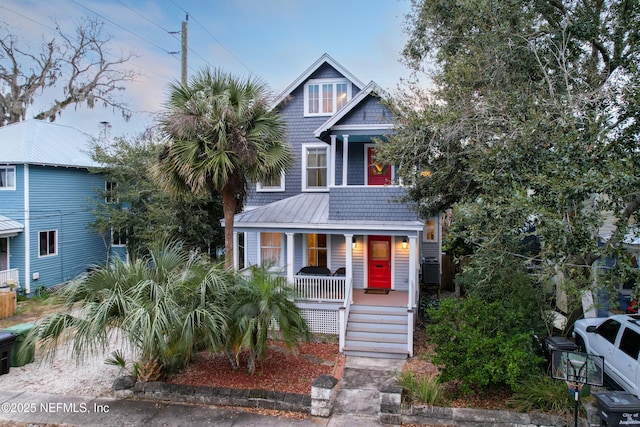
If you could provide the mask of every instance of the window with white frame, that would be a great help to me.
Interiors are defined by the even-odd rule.
[[[39,256],[43,257],[46,256],[57,255],[57,230],[50,230],[46,231],[39,232]]]
[[[340,78],[341,79],[313,79],[308,81],[304,87],[304,112],[305,116],[322,115],[331,115],[342,108],[351,98],[352,86],[348,80]]]
[[[115,182],[109,181],[105,181],[105,203],[109,204],[118,203],[118,199],[116,193],[117,183]]]
[[[111,230],[112,238],[112,246],[126,246],[127,242],[127,233],[125,229],[119,229],[117,230],[113,229]]]
[[[437,233],[437,226],[436,228],[437,223],[435,219],[428,219],[425,223],[424,229],[423,232],[423,241],[426,242],[437,241],[438,238]]]
[[[319,266],[326,267],[328,266],[327,259],[327,234],[307,234],[307,265],[312,266]]]
[[[309,145],[303,146],[303,184],[302,186],[304,191],[323,191],[328,189],[329,163],[329,147],[325,143],[320,145]]]
[[[261,244],[261,260],[263,264],[271,264],[277,266],[281,266],[282,246],[282,233],[260,232]]]
[[[257,183],[256,187],[256,191],[263,192],[268,192],[285,191],[285,175],[282,171],[281,175],[276,178],[270,180]]]
[[[0,168],[0,190],[15,190],[16,181],[15,172],[15,166],[4,166]]]

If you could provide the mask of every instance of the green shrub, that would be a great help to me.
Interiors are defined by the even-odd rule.
[[[573,413],[574,407],[574,398],[569,392],[565,382],[556,380],[542,372],[523,381],[511,400],[508,402],[509,406],[520,412],[528,412],[538,410],[547,412],[550,411],[563,415],[568,415]]]
[[[443,391],[442,386],[438,381],[437,377],[428,375],[420,376],[410,371],[403,371],[398,376],[397,380],[399,384],[412,401],[432,405],[439,405],[443,400]]]
[[[444,382],[456,379],[461,380],[461,389],[466,392],[470,392],[475,388],[483,388],[506,385],[514,389],[518,386],[520,381],[535,372],[542,358],[536,355],[533,333],[519,327],[523,322],[521,311],[505,309],[500,302],[487,303],[473,296],[462,300],[451,298],[441,300],[439,308],[428,311],[434,322],[426,327],[436,352],[433,358],[435,364],[442,367],[440,380]]]

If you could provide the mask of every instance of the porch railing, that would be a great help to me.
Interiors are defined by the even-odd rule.
[[[345,300],[346,277],[321,276],[295,275],[293,284],[298,299],[322,302],[341,302]]]
[[[18,269],[11,269],[7,270],[4,270],[0,271],[0,286],[4,286],[6,285],[8,280],[13,280],[16,286],[19,285],[19,273]]]
[[[352,299],[352,288],[351,283],[348,283],[346,287],[345,294],[345,298],[343,303],[338,312],[339,319],[339,351],[343,353],[346,343],[346,333],[348,320],[349,316],[350,308],[353,302]]]

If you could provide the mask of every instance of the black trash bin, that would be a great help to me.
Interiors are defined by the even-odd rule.
[[[0,375],[9,373],[11,361],[12,350],[15,339],[15,335],[11,333],[7,332],[0,332]]]
[[[628,392],[616,391],[606,391],[608,392],[592,393],[597,400],[598,414],[601,420],[601,426],[608,427],[622,425],[640,425],[640,399]]]
[[[549,365],[552,360],[553,352],[557,350],[566,351],[576,352],[579,350],[577,345],[571,341],[564,337],[556,336],[545,337],[542,341],[542,348],[543,354]]]

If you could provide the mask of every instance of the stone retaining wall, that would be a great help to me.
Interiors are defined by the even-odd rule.
[[[116,391],[116,397],[135,397],[144,399],[226,406],[269,409],[291,411],[305,413],[310,413],[311,407],[311,396],[309,395],[260,390],[256,389],[242,389],[184,385],[159,382],[137,382],[133,389]]]

